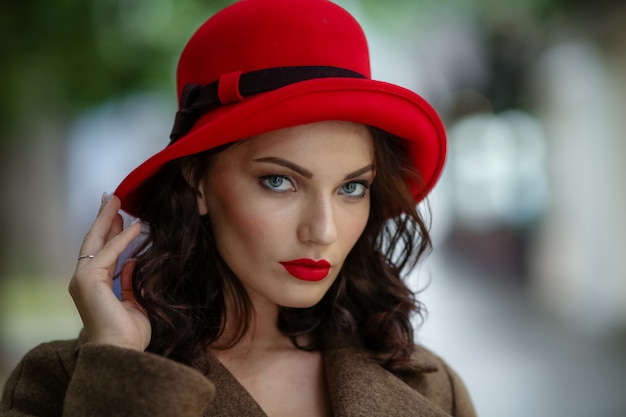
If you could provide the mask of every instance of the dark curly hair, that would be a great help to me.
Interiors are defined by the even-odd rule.
[[[277,326],[281,332],[289,337],[297,348],[312,350],[324,348],[328,335],[342,335],[370,352],[371,358],[390,370],[401,371],[409,364],[414,345],[411,318],[424,312],[422,306],[402,279],[432,245],[427,224],[417,209],[409,183],[420,184],[420,176],[409,159],[402,139],[375,128],[369,128],[374,140],[376,177],[371,187],[371,209],[365,229],[346,259],[338,277],[319,303],[309,308],[280,308]],[[137,214],[150,229],[146,239],[135,255],[137,265],[134,271],[133,287],[137,300],[147,312],[152,324],[152,338],[147,350],[201,369],[206,368],[208,348],[224,335],[228,302],[229,323],[238,323],[238,329],[229,329],[230,339],[219,347],[228,348],[237,343],[246,332],[252,315],[252,306],[244,288],[217,252],[209,220],[198,213],[195,187],[189,184],[197,184],[215,155],[227,146],[221,147],[170,162],[142,185],[134,197],[139,203]],[[299,346],[296,337],[307,334],[308,344]]]

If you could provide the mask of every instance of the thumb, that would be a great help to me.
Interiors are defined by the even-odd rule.
[[[133,274],[136,264],[136,260],[132,259],[128,259],[122,266],[120,273],[120,285],[121,289],[120,293],[122,301],[130,301],[136,303],[132,284],[132,280]]]

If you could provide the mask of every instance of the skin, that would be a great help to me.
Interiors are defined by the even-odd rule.
[[[149,344],[151,331],[150,322],[142,309],[136,302],[132,292],[131,281],[133,262],[127,262],[123,267],[121,273],[121,301],[117,298],[113,291],[113,278],[119,256],[140,232],[140,224],[136,223],[122,231],[122,218],[118,213],[121,203],[115,195],[109,200],[107,195],[103,195],[102,203],[97,217],[83,242],[80,254],[94,254],[94,258],[87,258],[79,260],[74,274],[69,285],[69,291],[81,316],[89,340],[94,343],[109,344],[144,351]]]
[[[209,213],[219,253],[245,287],[256,310],[274,309],[276,305],[304,308],[316,304],[336,279],[346,257],[363,231],[369,215],[369,186],[374,179],[372,139],[364,126],[343,122],[329,121],[273,131],[244,142],[219,154],[198,186],[198,206],[201,214]],[[318,282],[302,281],[289,274],[279,262],[301,258],[326,259],[332,266],[327,277]]]
[[[365,126],[345,122],[327,121],[269,132],[234,145],[218,155],[197,186],[199,214],[210,216],[219,253],[242,283],[252,302],[254,316],[248,333],[232,348],[225,350],[211,348],[214,354],[231,372],[269,415],[328,415],[329,403],[323,377],[321,353],[298,350],[276,327],[278,306],[308,307],[318,303],[337,277],[346,258],[365,227],[370,211],[369,186],[375,178],[373,140]],[[80,260],[69,287],[90,341],[144,351],[150,342],[150,321],[132,295],[131,279],[134,262],[128,261],[121,270],[121,301],[113,293],[113,277],[118,258],[141,230],[138,223],[122,230],[119,199],[114,196],[108,201],[104,199],[98,215],[81,248],[80,254],[94,254],[94,258]],[[289,274],[279,262],[300,258],[325,259],[332,265],[328,274],[322,281],[302,281]]]
[[[200,214],[208,214],[211,219],[217,246],[222,257],[242,283],[250,298],[255,314],[250,330],[237,345],[227,350],[213,349],[213,354],[225,365],[269,416],[329,416],[331,408],[324,377],[321,353],[298,350],[276,327],[278,306],[307,307],[317,303],[336,279],[346,257],[363,231],[369,215],[370,201],[368,186],[375,178],[373,140],[365,127],[344,122],[323,122],[270,132],[228,149],[214,161],[198,188],[198,206]],[[326,259],[332,266],[327,277],[317,282],[302,281],[288,274],[279,262],[299,258]]]

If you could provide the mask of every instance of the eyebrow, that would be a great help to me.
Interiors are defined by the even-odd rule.
[[[272,163],[289,169],[297,173],[307,179],[311,179],[313,176],[312,172],[290,161],[277,157],[265,157],[261,158],[255,159],[252,162]],[[348,180],[353,179],[362,175],[370,171],[376,170],[374,164],[371,164],[350,173],[345,176],[343,180]]]

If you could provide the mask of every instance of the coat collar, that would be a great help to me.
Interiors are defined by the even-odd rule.
[[[233,415],[251,417],[268,417],[251,395],[237,380],[223,364],[213,355],[209,354],[209,370],[207,374],[208,379],[212,381],[216,387],[214,399],[209,406],[207,411],[203,417],[221,417]]]
[[[397,376],[370,360],[365,353],[356,348],[348,346],[334,346],[323,351],[323,357],[327,382],[333,409],[334,417],[378,416],[395,417],[419,416],[424,417],[445,417],[449,416]],[[248,392],[224,366],[216,358],[211,356],[208,377],[217,387],[215,397],[205,417],[232,415],[244,415],[250,417],[268,417]],[[437,371],[437,364],[418,349],[414,355],[414,365],[412,375]]]
[[[399,417],[415,416],[434,417],[450,417],[447,414],[397,376],[370,360],[363,352],[351,347],[341,347],[325,350],[324,359],[328,385],[335,417],[372,416]],[[419,373],[437,372],[437,365],[418,349],[413,357],[413,370],[408,372],[414,376]]]

